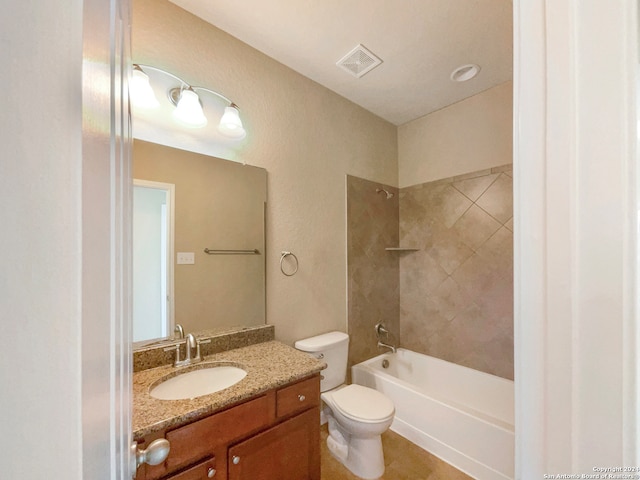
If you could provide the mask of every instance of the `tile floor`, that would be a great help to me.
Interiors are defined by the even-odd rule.
[[[432,455],[390,430],[384,433],[382,437],[386,469],[382,480],[471,480],[472,478]],[[351,473],[338,461],[332,457],[326,445],[326,439],[328,434],[326,424],[321,429],[321,456],[322,480],[360,480]]]

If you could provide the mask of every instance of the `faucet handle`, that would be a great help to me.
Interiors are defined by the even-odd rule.
[[[375,325],[375,330],[378,337],[383,334],[386,335],[390,334],[389,333],[389,332],[384,325],[385,324],[379,323]]]
[[[174,350],[175,350],[175,357],[174,366],[177,366],[180,362],[181,361],[180,356],[180,343],[177,343],[176,345],[169,347],[163,349],[163,351],[168,352]]]
[[[196,356],[194,360],[198,361],[202,360],[201,351],[201,345],[203,344],[207,344],[211,343],[211,339],[201,340],[198,339],[196,342],[197,347],[196,352]]]

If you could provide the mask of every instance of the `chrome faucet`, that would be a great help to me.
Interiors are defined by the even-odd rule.
[[[378,341],[377,345],[380,349],[380,347],[391,349],[392,353],[396,353],[396,347],[392,345],[387,344],[380,341]]]
[[[378,341],[377,345],[379,349],[381,347],[391,349],[392,353],[396,353],[396,346],[381,341],[381,337],[383,334],[388,343],[389,332],[383,324],[380,323],[375,325],[375,330]]]
[[[201,353],[201,344],[206,344],[211,342],[211,339],[203,340],[196,340],[195,336],[191,333],[186,335],[184,343],[185,347],[185,359],[180,359],[180,348],[183,343],[179,342],[174,346],[163,349],[167,351],[175,350],[175,356],[174,367],[179,367],[197,363],[203,360]],[[196,355],[192,357],[193,349],[196,348]]]
[[[186,351],[184,360],[185,364],[189,364],[196,359],[194,357],[192,360],[192,352],[193,348],[196,348],[196,341],[195,337],[191,332],[186,336],[185,343],[185,347]]]
[[[181,339],[185,338],[184,330],[181,324],[176,324],[175,328],[174,329],[174,334],[178,334],[176,335],[178,336],[174,335],[175,338]]]

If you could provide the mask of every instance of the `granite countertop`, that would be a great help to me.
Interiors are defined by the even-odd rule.
[[[134,438],[139,438],[157,431],[187,423],[272,389],[303,378],[318,372],[327,367],[324,363],[304,353],[277,341],[269,341],[206,356],[200,363],[189,366],[177,368],[170,365],[136,372],[133,376],[133,413],[132,424]],[[149,389],[161,380],[179,373],[205,367],[214,362],[241,367],[247,372],[246,377],[238,383],[224,390],[192,399],[180,400],[160,400],[149,396]]]

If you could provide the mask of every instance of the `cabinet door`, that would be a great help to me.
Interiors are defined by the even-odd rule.
[[[200,480],[217,479],[222,477],[217,476],[217,472],[215,468],[215,459],[208,459],[184,471],[166,478],[165,480]]]
[[[230,448],[228,452],[228,480],[320,480],[320,457],[319,408],[316,407]]]

